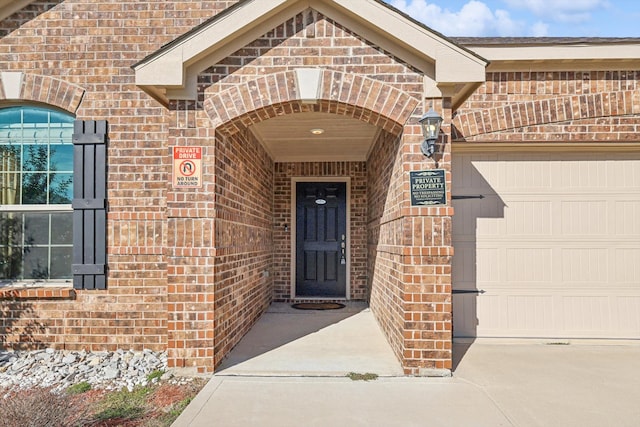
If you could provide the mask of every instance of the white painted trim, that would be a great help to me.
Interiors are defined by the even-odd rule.
[[[223,13],[216,19],[148,57],[134,66],[136,85],[166,105],[169,99],[193,99],[197,93],[196,76],[202,71],[286,20],[307,9],[311,8],[336,21],[378,46],[420,70],[438,83],[462,88],[463,93],[469,93],[469,87],[485,81],[485,68],[488,62],[470,50],[456,44],[439,34],[398,13],[377,0],[248,0],[235,8]],[[456,95],[455,102],[463,102]]]
[[[319,97],[322,89],[322,78],[323,70],[320,68],[298,68],[293,71],[295,71],[297,82],[298,96],[303,103],[317,103]]]
[[[0,205],[0,212],[19,212],[23,213],[30,212],[45,212],[54,213],[69,212],[73,211],[72,204],[51,205],[41,204],[35,205],[13,204],[8,205]]]
[[[193,89],[193,81],[188,81],[187,69],[192,68],[192,80],[201,71],[211,64],[225,57],[259,37],[288,18],[294,16],[304,10],[308,5],[295,2],[294,7],[289,6],[293,0],[275,0],[265,1],[252,0],[224,15],[214,23],[201,28],[178,43],[160,51],[154,58],[135,65],[136,84],[144,88],[150,87],[164,87],[168,89]]]
[[[481,41],[477,44],[469,43],[463,45],[490,61],[486,72],[502,72],[515,71],[526,72],[547,71],[567,71],[571,70],[588,71],[611,71],[636,70],[640,65],[640,43],[628,42],[621,43],[609,42],[578,42],[573,43],[543,44],[530,43],[515,45],[483,45]]]
[[[291,299],[298,298],[296,294],[296,247],[297,243],[296,234],[296,184],[299,182],[344,182],[346,185],[346,259],[347,264],[346,273],[346,277],[345,300],[350,300],[351,284],[351,187],[351,177],[345,176],[332,176],[328,177],[318,176],[301,177],[291,177],[291,202],[290,206],[291,222],[290,232],[291,250],[290,256],[291,264],[290,291]],[[300,299],[328,299],[320,297],[308,297],[304,296]],[[337,299],[343,299],[339,296]]]
[[[565,63],[580,60],[611,60],[615,61],[626,60],[632,60],[637,61],[640,56],[640,43],[629,43],[619,44],[609,43],[597,44],[579,43],[577,44],[561,44],[539,45],[532,44],[512,46],[507,44],[494,46],[474,46],[470,44],[465,45],[481,56],[488,59],[491,63],[499,61],[525,61],[529,63],[537,61],[561,61]]]
[[[496,61],[491,63],[486,70],[488,72],[553,72],[561,72],[572,71],[576,72],[603,71],[636,71],[640,66],[640,57],[636,60],[618,59],[602,60],[598,59],[588,60],[564,60],[516,61]]]
[[[373,43],[398,56],[429,75],[429,61],[433,64],[435,73],[432,77],[439,83],[454,83],[485,82],[485,67],[489,62],[473,52],[453,43],[439,34],[397,13],[377,0],[335,0],[327,1],[311,0],[311,7],[328,16],[335,18],[349,29],[363,36]]]
[[[6,99],[20,99],[23,76],[23,72],[8,72],[4,71],[0,73],[2,79],[2,83]]]
[[[0,20],[3,20],[11,15],[16,12],[24,8],[30,4],[34,2],[34,0],[0,0]]]
[[[560,142],[555,143],[521,142],[514,143],[492,142],[475,143],[455,142],[451,144],[452,154],[471,153],[514,152],[582,152],[586,153],[601,152],[635,152],[640,151],[640,143],[634,142],[585,142],[566,143]]]

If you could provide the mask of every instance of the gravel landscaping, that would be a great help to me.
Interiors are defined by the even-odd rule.
[[[60,351],[47,349],[35,351],[0,352],[0,427],[57,425],[101,427],[126,426],[169,426],[205,384],[206,380],[198,378],[175,377],[167,372],[167,353],[146,350],[138,352],[120,350],[112,352]]]
[[[51,387],[56,390],[61,390],[80,382],[88,382],[92,387],[113,390],[125,387],[131,391],[137,386],[146,386],[149,382],[148,376],[154,372],[164,372],[161,376],[153,378],[153,380],[170,380],[172,376],[168,373],[164,373],[167,369],[167,362],[166,353],[147,350],[138,352],[120,350],[113,352],[57,351],[51,349],[33,351],[0,352],[0,388],[13,387],[27,388],[35,386],[46,387]]]

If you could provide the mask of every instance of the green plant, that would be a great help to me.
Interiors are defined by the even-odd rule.
[[[140,418],[144,416],[147,410],[147,398],[152,391],[149,387],[140,387],[130,391],[124,389],[107,394],[98,413],[96,414],[95,419],[101,421],[112,419],[121,419],[130,420]]]
[[[363,373],[365,374],[351,372],[346,376],[349,378],[354,381],[365,381],[376,380],[378,377],[378,375],[374,373]]]
[[[169,412],[169,415],[174,416],[174,421],[191,402],[193,399],[192,397],[188,397],[176,403]]]
[[[151,382],[152,381],[155,379],[159,379],[164,375],[165,371],[163,370],[154,370],[154,371],[147,375],[147,381]]]
[[[66,390],[66,393],[70,395],[82,394],[90,390],[91,390],[92,386],[86,380],[82,382],[69,386]]]
[[[159,421],[159,425],[166,426],[171,426],[174,422],[180,415],[193,399],[193,397],[187,397],[173,404],[170,408],[167,413],[163,415]]]

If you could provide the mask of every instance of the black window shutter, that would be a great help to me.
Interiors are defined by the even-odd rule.
[[[75,289],[106,289],[106,173],[107,121],[90,121],[76,120],[74,124],[73,142],[74,146],[74,186],[73,213],[73,285]]]

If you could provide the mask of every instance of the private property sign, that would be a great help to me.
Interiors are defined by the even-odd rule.
[[[446,205],[446,189],[445,170],[439,169],[432,170],[414,171],[410,172],[411,206],[421,206]]]
[[[202,188],[202,147],[181,147],[175,146],[173,149],[173,188]]]

